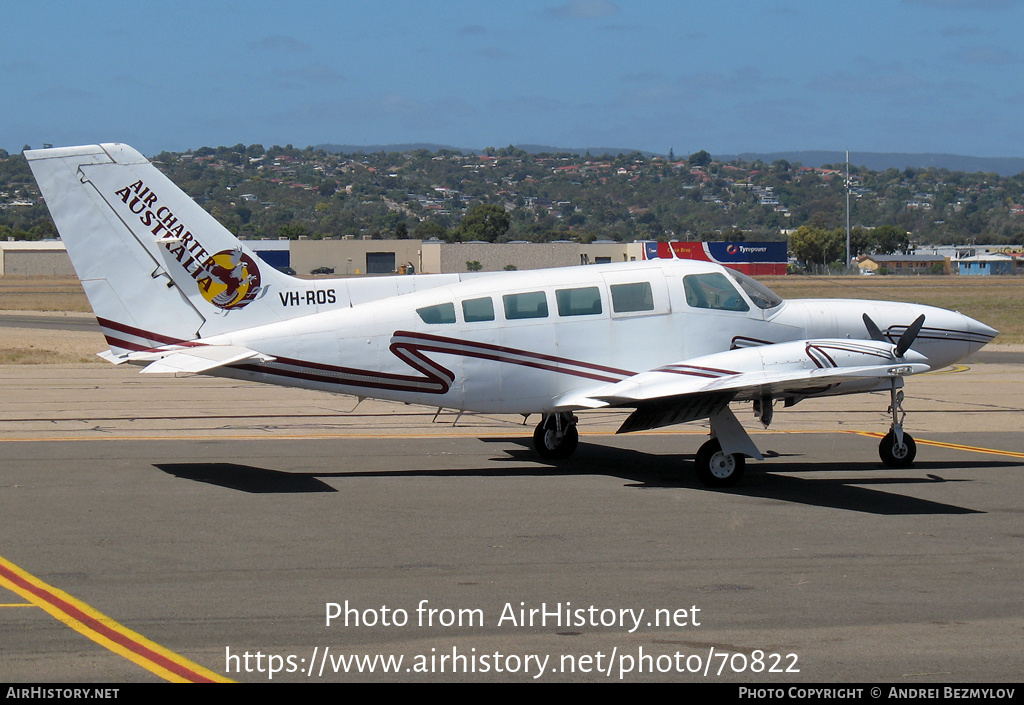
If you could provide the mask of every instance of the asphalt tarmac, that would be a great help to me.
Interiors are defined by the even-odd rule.
[[[1019,681],[1024,625],[1020,586],[1024,581],[1024,437],[1020,432],[1022,367],[996,359],[908,379],[906,428],[918,439],[918,462],[909,470],[886,470],[878,460],[876,434],[887,430],[887,394],[809,401],[777,413],[771,430],[753,435],[767,460],[751,462],[742,486],[728,491],[706,490],[692,475],[692,458],[707,429],[699,424],[627,436],[613,435],[623,412],[581,414],[581,446],[571,461],[556,466],[538,461],[528,444],[535,418],[465,415],[323,394],[197,377],[178,379],[112,366],[0,366],[0,578],[0,634],[0,682],[143,682],[170,679],[158,655],[178,657],[184,671],[252,682],[401,681],[645,681],[787,683],[822,682],[942,683]]]
[[[0,314],[0,327],[9,328],[79,331],[102,332],[94,316],[82,314],[73,314],[69,315],[56,312],[50,314],[30,312],[5,312]]]

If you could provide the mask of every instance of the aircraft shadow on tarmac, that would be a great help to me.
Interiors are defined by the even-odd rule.
[[[310,473],[296,473],[260,468],[255,466],[232,463],[195,462],[197,463],[164,463],[154,465],[159,469],[178,478],[195,481],[255,494],[276,494],[337,492],[337,490],[320,479],[323,475]]]
[[[983,513],[973,509],[884,491],[876,486],[889,486],[969,482],[969,479],[945,479],[934,472],[1019,467],[1023,463],[1008,461],[919,461],[912,470],[887,470],[878,462],[831,461],[827,462],[795,462],[786,459],[800,456],[766,452],[774,460],[764,465],[749,463],[746,475],[739,486],[725,490],[707,488],[699,484],[691,468],[692,455],[663,455],[628,449],[581,443],[572,459],[555,464],[540,464],[528,441],[505,438],[480,438],[485,442],[514,444],[520,447],[503,449],[506,455],[492,459],[494,466],[479,468],[329,472],[288,472],[232,463],[167,463],[154,466],[172,476],[250,493],[322,493],[339,491],[324,480],[331,479],[397,477],[496,477],[604,475],[628,481],[630,488],[698,491],[759,498],[882,515],[970,514]],[[789,473],[837,473],[842,477],[800,477]],[[856,477],[868,471],[884,472],[887,476]]]
[[[781,501],[884,515],[957,514],[984,513],[974,509],[882,491],[860,485],[906,485],[969,482],[964,479],[947,479],[931,473],[921,476],[923,470],[965,470],[981,468],[1020,467],[1021,463],[1009,461],[966,462],[962,461],[918,461],[914,468],[900,471],[887,469],[879,462],[830,461],[826,462],[795,462],[784,460],[800,456],[767,451],[763,454],[772,460],[764,464],[748,461],[745,475],[738,486],[726,489],[709,488],[699,484],[692,466],[693,454],[654,454],[633,450],[581,443],[572,459],[561,466],[565,474],[604,474],[634,481],[630,486],[640,488],[683,488],[708,492],[774,499]],[[528,441],[514,441],[523,448],[509,451],[509,461],[536,460]],[[844,473],[842,478],[802,478],[777,473],[809,473],[814,472]],[[868,471],[886,472],[888,477],[855,477]],[[506,438],[488,440],[508,442]]]

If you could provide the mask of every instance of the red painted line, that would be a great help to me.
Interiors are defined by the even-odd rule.
[[[261,365],[231,365],[236,369],[271,375],[354,387],[441,394],[447,393],[455,378],[451,372],[424,354],[430,352],[482,359],[538,369],[603,382],[617,382],[636,373],[602,365],[497,345],[409,331],[394,331],[390,351],[411,367],[421,373],[422,377],[331,365],[278,356],[274,362]],[[168,337],[105,319],[98,319],[102,326],[148,340],[173,345],[202,345]],[[122,349],[144,351],[159,350],[106,335],[108,345]],[[316,373],[312,370],[348,377],[339,379]],[[414,360],[430,364],[434,369],[417,364]],[[282,369],[277,365],[287,365],[300,370]]]
[[[97,634],[167,671],[187,681],[201,683],[211,683],[216,681],[189,668],[151,649],[125,633],[117,630],[46,589],[44,585],[40,585],[26,579],[0,562],[0,576],[15,585],[50,605],[69,617],[79,622]]]

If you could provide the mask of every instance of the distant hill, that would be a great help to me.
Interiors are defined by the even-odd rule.
[[[991,158],[946,154],[924,153],[920,154],[900,153],[850,152],[850,164],[878,171],[894,168],[902,170],[906,168],[945,168],[951,171],[996,173],[1002,176],[1014,176],[1024,171],[1024,158]],[[792,151],[768,153],[744,153],[729,155],[713,155],[715,159],[722,161],[740,160],[750,162],[758,160],[769,163],[779,160],[798,162],[804,166],[817,167],[827,164],[844,164],[846,157],[843,151]]]
[[[600,147],[574,148],[556,147],[540,145],[522,144],[524,145],[514,145],[518,148],[532,154],[545,153],[569,153],[573,154],[584,155],[588,153],[594,157],[598,157],[606,155],[615,156],[622,154],[630,154],[634,152],[638,152],[646,157],[662,156],[666,155],[643,150],[620,148]]]
[[[431,152],[438,152],[443,150],[467,153],[475,153],[480,150],[471,150],[453,146],[428,143],[413,143],[378,145],[351,145],[327,143],[315,145],[313,149],[322,150],[334,154],[366,154],[399,152],[411,152],[425,149]]]
[[[1024,172],[1024,158],[991,158],[948,154],[918,153],[851,152],[851,164],[878,171],[894,168],[902,170],[906,168],[945,168],[951,171],[996,173],[1002,176],[1013,176]],[[758,160],[768,163],[784,160],[810,167],[845,163],[845,151],[789,151],[788,152],[723,154],[712,155],[716,160],[728,162],[735,160],[750,162]],[[481,154],[484,150],[427,143],[408,143],[410,144],[365,145],[320,144],[315,147],[336,154],[406,152],[424,149],[433,152],[445,150],[470,154]],[[530,154],[553,153],[590,154],[594,156],[629,154],[635,151],[647,157],[666,155],[642,150],[603,147],[571,148],[528,144],[514,145]],[[678,154],[677,158],[684,159],[688,155]]]
[[[482,154],[485,150],[427,143],[417,143],[378,145],[348,145],[328,143],[315,145],[314,149],[320,149],[333,154],[365,154],[399,152],[409,152],[424,149],[433,152],[445,150],[467,154]],[[663,156],[653,152],[633,149],[600,147],[582,148],[575,148],[555,147],[542,145],[522,144],[513,146],[530,154],[551,153],[566,153],[583,155],[589,153],[594,156],[627,154],[638,152],[646,157]],[[495,148],[500,148],[508,145],[494,145]]]

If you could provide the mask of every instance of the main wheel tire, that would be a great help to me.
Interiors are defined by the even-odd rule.
[[[563,435],[559,438],[557,432],[557,426],[553,417],[538,424],[533,435],[534,447],[539,456],[547,460],[561,460],[570,457],[576,450],[578,443],[578,432],[575,424],[563,424]]]
[[[743,476],[745,469],[745,457],[741,455],[723,453],[720,443],[717,439],[711,439],[701,446],[696,455],[695,461],[697,477],[705,485],[711,487],[726,487],[736,485]]]
[[[905,468],[911,466],[916,456],[916,444],[913,438],[907,433],[903,433],[903,447],[897,447],[895,432],[891,431],[879,442],[879,457],[886,466],[892,468]]]

